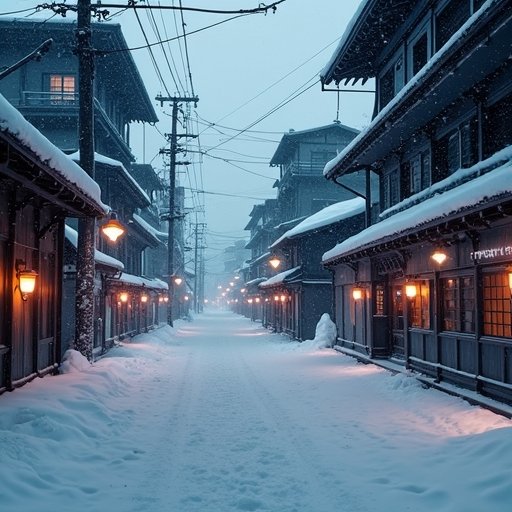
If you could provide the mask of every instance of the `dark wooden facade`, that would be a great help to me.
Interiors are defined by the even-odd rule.
[[[333,288],[332,273],[322,265],[322,255],[334,245],[364,229],[365,223],[364,215],[365,203],[360,197],[351,200],[335,204],[309,217],[305,221],[283,235],[271,245],[271,251],[281,257],[285,269],[301,268],[299,272],[287,276],[280,282],[269,286],[270,281],[260,284],[265,310],[264,323],[275,330],[282,331],[299,340],[314,339],[316,326],[323,313],[333,314]],[[331,218],[322,222],[315,228],[315,219]]]
[[[0,392],[19,386],[33,378],[53,371],[60,361],[61,330],[60,309],[62,301],[61,284],[64,238],[64,218],[68,216],[103,216],[107,210],[100,200],[99,188],[85,173],[30,125],[1,95],[0,97]],[[24,299],[20,293],[18,271],[23,269],[37,271],[35,291]]]
[[[512,404],[512,326],[510,269],[512,264],[510,241],[512,134],[512,66],[509,55],[512,42],[512,3],[508,1],[447,0],[415,2],[401,11],[402,23],[392,16],[391,1],[367,1],[359,19],[341,41],[339,49],[323,73],[323,82],[377,78],[375,116],[369,127],[327,170],[330,179],[367,167],[380,175],[381,221],[325,254],[324,261],[336,273],[336,317],[340,345],[370,356],[392,358],[439,381],[448,381]],[[384,23],[388,45],[379,44],[371,35],[379,23]],[[436,249],[444,251],[447,259],[439,265],[430,257]],[[354,288],[361,292],[361,298],[354,299]]]

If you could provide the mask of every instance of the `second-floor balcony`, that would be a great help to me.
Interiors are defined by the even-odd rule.
[[[282,177],[289,175],[317,176],[322,176],[324,167],[326,162],[312,161],[306,162],[308,161],[295,161],[286,164],[282,166]]]

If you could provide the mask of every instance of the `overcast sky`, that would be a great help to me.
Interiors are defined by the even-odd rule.
[[[187,47],[194,92],[199,98],[197,109],[192,109],[191,118],[198,121],[195,130],[201,137],[189,141],[190,149],[206,151],[221,143],[199,162],[198,154],[179,155],[184,159],[197,162],[179,175],[180,184],[209,192],[251,197],[235,197],[210,194],[197,195],[187,190],[188,204],[205,203],[205,214],[198,217],[199,222],[207,221],[210,268],[215,269],[221,249],[239,237],[249,235],[243,229],[247,223],[252,205],[265,198],[275,197],[273,186],[278,170],[268,165],[282,135],[291,128],[300,130],[331,123],[337,116],[337,94],[322,92],[317,75],[331,56],[340,37],[361,0],[285,0],[274,14],[248,16],[235,19],[187,37]],[[150,96],[192,93],[184,44],[182,40],[152,48],[163,83],[154,67],[147,49],[132,51]],[[157,170],[164,167],[158,151],[166,142],[162,135],[171,131],[170,105],[163,108],[155,101],[155,107],[160,121],[156,127],[146,127],[144,144],[142,130],[132,127],[131,145],[138,162],[151,162]],[[182,34],[182,20],[179,11],[155,11],[139,10],[138,15],[149,43]],[[343,93],[340,98],[340,122],[359,129],[369,123],[373,95],[366,93]],[[126,10],[113,17],[113,22],[121,23],[129,48],[145,45],[144,35],[133,10]],[[259,0],[182,0],[183,6],[235,10],[256,8]],[[187,33],[227,19],[232,16],[183,12]],[[313,87],[255,125],[251,130],[226,141],[304,88],[316,82]],[[8,7],[24,7],[38,5],[36,0],[0,0],[1,12]],[[146,0],[151,5],[179,5],[179,0]],[[209,127],[207,123],[218,123],[216,128]]]

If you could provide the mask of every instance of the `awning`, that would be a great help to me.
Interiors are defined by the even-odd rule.
[[[291,269],[286,270],[270,278],[264,282],[259,285],[260,289],[264,289],[276,287],[286,283],[296,278],[300,274],[302,267],[298,266]]]

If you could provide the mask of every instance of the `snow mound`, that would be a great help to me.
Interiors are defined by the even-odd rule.
[[[388,388],[394,391],[399,390],[409,391],[407,390],[414,391],[421,390],[425,389],[423,385],[418,381],[412,373],[397,373],[399,374],[392,375],[388,381]]]
[[[331,347],[334,345],[337,335],[337,331],[335,323],[331,319],[329,313],[324,313],[317,324],[315,332],[315,336],[313,340],[306,340],[300,344],[301,350],[314,350]]]
[[[88,370],[91,366],[91,364],[85,356],[84,356],[78,351],[72,349],[68,349],[64,354],[62,363],[59,368],[60,373],[65,374],[69,373],[82,372]]]

